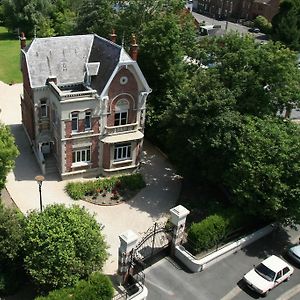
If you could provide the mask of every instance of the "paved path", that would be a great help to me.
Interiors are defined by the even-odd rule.
[[[108,207],[99,206],[81,201],[77,201],[76,203],[85,207],[94,214],[97,221],[105,225],[103,232],[110,247],[109,251],[111,255],[104,268],[105,274],[114,274],[117,269],[119,240],[118,235],[130,228],[140,235],[152,225],[154,221],[161,221],[166,220],[169,209],[174,206],[179,195],[181,185],[179,180],[166,158],[154,147],[146,141],[144,149],[144,163],[141,169],[146,181],[147,186],[137,194],[134,198],[127,202],[116,206]],[[38,186],[34,179],[40,172],[21,123],[20,99],[19,95],[22,91],[22,84],[10,86],[0,82],[0,105],[1,109],[0,120],[9,125],[16,139],[20,154],[16,161],[16,165],[13,171],[8,174],[6,187],[9,193],[21,211],[25,214],[32,209],[39,209],[39,201]],[[63,190],[67,181],[62,181],[55,175],[45,176],[46,179],[42,186],[43,206],[53,203],[63,203],[70,206],[74,203]]]

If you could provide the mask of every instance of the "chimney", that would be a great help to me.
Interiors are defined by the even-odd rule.
[[[21,32],[20,41],[21,49],[24,49],[26,46],[26,38],[24,32]]]
[[[111,42],[116,43],[116,39],[117,35],[116,36],[115,31],[116,30],[112,29],[112,33],[110,34],[110,38]]]
[[[132,59],[136,61],[138,56],[138,46],[136,42],[136,38],[134,34],[132,34],[131,40],[130,55]]]

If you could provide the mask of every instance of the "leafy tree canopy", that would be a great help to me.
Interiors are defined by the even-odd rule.
[[[39,288],[43,290],[49,290],[63,287],[72,286],[77,283],[79,279],[85,278],[95,270],[100,270],[108,256],[106,251],[107,247],[98,224],[94,218],[83,208],[76,206],[67,208],[62,205],[50,205],[41,213],[34,211],[28,215],[24,229],[24,260],[25,268]]]
[[[272,38],[276,41],[280,41],[288,47],[293,50],[300,51],[300,2],[299,0],[284,0],[280,2],[280,8],[278,14],[273,17],[272,22],[273,31],[272,34]]]
[[[8,127],[3,124],[0,123],[0,190],[4,187],[6,179],[6,177],[8,173],[14,166],[16,157],[17,157],[19,153],[17,147],[16,147],[14,138],[10,131]]]
[[[233,203],[251,215],[256,216],[263,217],[270,220],[289,221],[300,221],[300,184],[298,179],[300,174],[300,130],[299,126],[288,121],[278,118],[266,117],[268,118],[246,117],[243,120],[242,133],[237,139],[237,148],[235,152],[235,157],[226,171],[224,177],[225,184],[229,186],[233,195],[232,199]]]

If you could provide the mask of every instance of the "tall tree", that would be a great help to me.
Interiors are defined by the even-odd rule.
[[[80,9],[80,14],[78,15],[77,24],[75,31],[82,34],[87,33],[95,33],[99,35],[104,37],[108,37],[111,32],[112,28],[114,28],[117,21],[117,15],[115,9],[114,11],[113,2],[109,0],[84,0]]]
[[[72,286],[77,283],[79,279],[86,277],[96,270],[100,270],[108,256],[106,251],[107,247],[99,226],[94,218],[83,208],[76,206],[67,208],[62,205],[53,205],[48,207],[41,213],[34,211],[28,215],[24,229],[24,240],[23,244],[24,252],[24,262],[25,268],[33,280],[41,290],[49,290],[63,287]]]
[[[261,217],[271,220],[286,221],[298,223],[300,219],[300,183],[298,179],[300,175],[300,126],[279,118],[271,118],[243,117],[242,133],[238,138],[235,154],[235,158],[230,165],[224,176],[224,182],[229,187],[232,192],[232,202],[250,215]]]
[[[272,33],[272,38],[276,41],[280,41],[288,47],[293,50],[300,51],[300,0],[284,0],[280,2],[280,8],[278,14],[273,17],[272,22],[272,26],[273,30]]]

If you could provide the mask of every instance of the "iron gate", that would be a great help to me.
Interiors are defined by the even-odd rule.
[[[158,255],[163,253],[168,254],[169,249],[171,244],[172,238],[173,227],[166,227],[166,224],[160,224],[156,223],[146,231],[141,239],[131,253],[131,258],[130,269],[131,267],[134,274],[135,274],[143,270],[148,265],[156,258],[160,256]]]

